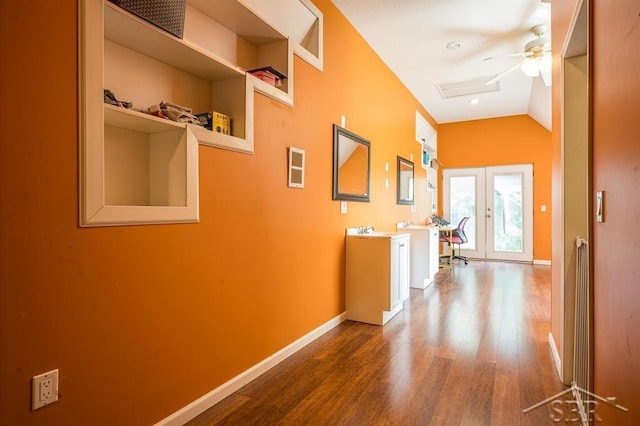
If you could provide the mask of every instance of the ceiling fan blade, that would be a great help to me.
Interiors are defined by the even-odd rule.
[[[486,85],[490,85],[497,81],[501,79],[510,73],[518,69],[524,60],[519,62],[513,66],[502,72],[497,75],[485,83]]]
[[[513,57],[530,56],[532,55],[528,52],[521,52],[517,53],[510,54],[495,56],[491,56],[483,58],[482,61],[494,60],[499,59]]]
[[[551,86],[552,82],[551,84],[552,75],[551,77],[551,71],[547,71],[549,72],[541,72],[540,75],[543,80],[544,84],[548,87]]]

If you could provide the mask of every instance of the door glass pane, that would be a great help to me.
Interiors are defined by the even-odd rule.
[[[451,226],[455,228],[464,217],[469,217],[464,229],[468,242],[460,247],[464,249],[476,250],[476,228],[477,224],[476,215],[476,176],[452,176],[450,179],[450,218]]]
[[[493,210],[495,251],[512,252],[523,252],[523,199],[522,188],[523,182],[521,174],[494,175],[494,201]]]

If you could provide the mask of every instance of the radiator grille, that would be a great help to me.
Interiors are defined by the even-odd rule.
[[[577,237],[576,242],[576,281],[574,347],[574,354],[573,373],[574,381],[580,389],[591,390],[590,366],[591,364],[591,341],[590,330],[591,324],[590,319],[591,307],[589,273],[589,249],[588,242],[581,237]]]

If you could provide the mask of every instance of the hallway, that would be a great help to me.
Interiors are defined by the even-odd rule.
[[[404,310],[383,327],[346,321],[189,423],[193,426],[220,424],[231,425],[285,424],[292,425],[536,425],[551,424],[550,405],[522,415],[522,410],[565,389],[556,374],[547,339],[550,321],[550,267],[527,264],[471,261],[469,265],[457,264],[452,271],[442,270],[436,275],[436,282],[425,290],[412,289]]]

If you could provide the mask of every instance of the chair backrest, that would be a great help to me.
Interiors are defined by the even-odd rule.
[[[462,243],[467,243],[468,239],[464,230],[466,223],[469,219],[469,217],[463,217],[459,223],[459,224],[456,229],[453,230],[452,233],[453,236],[456,236],[462,240]]]

